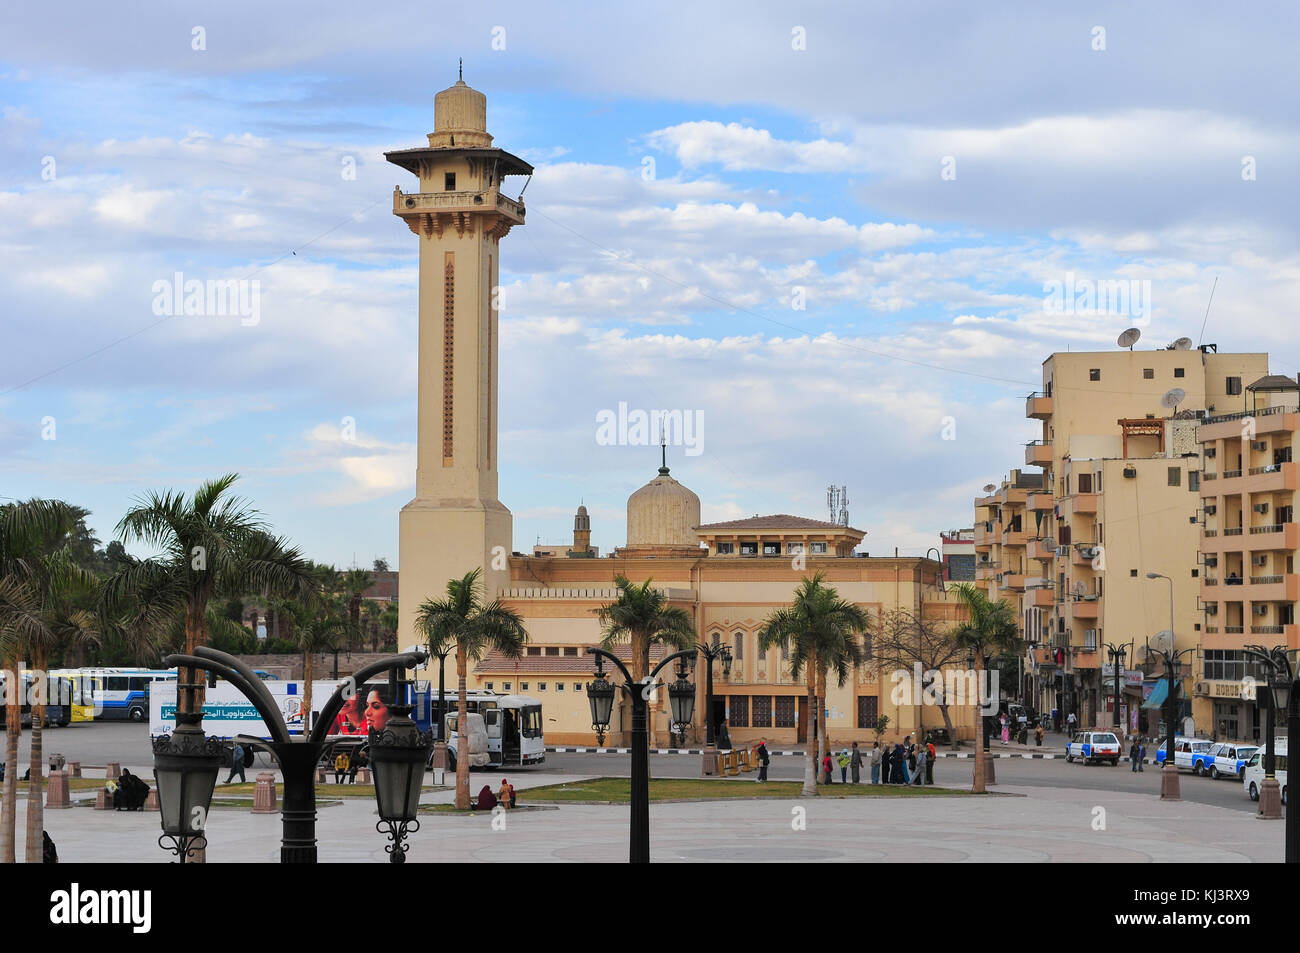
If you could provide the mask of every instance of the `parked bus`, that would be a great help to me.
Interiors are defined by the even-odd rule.
[[[45,707],[44,726],[55,727],[64,727],[71,723],[71,701],[73,697],[73,688],[71,680],[49,673],[45,687]],[[32,704],[35,699],[38,688],[35,674],[31,671],[25,670],[20,673],[21,727],[30,727],[32,723]],[[7,701],[8,683],[5,672],[0,672],[0,698]]]
[[[141,723],[148,719],[150,712],[150,691],[153,684],[159,681],[175,682],[176,678],[175,670],[158,670],[117,668],[85,670],[91,681],[95,718],[105,720],[128,720]]]

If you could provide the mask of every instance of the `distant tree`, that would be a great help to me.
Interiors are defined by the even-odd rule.
[[[390,571],[389,566],[389,562],[383,558],[378,558],[373,561],[372,571],[377,573]]]
[[[920,665],[922,676],[955,665],[965,668],[967,653],[952,637],[953,621],[926,619],[923,614],[907,609],[897,609],[885,613],[880,617],[871,641],[873,657],[869,665],[883,683],[888,683],[893,672],[903,670],[910,685],[915,665]],[[956,742],[950,714],[951,699],[946,696],[941,675],[928,689],[932,693],[950,737]],[[923,698],[912,698],[912,705],[923,705]]]

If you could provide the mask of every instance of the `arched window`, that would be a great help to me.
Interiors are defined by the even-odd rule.
[[[744,660],[744,633],[740,631],[734,632],[734,639],[733,654],[735,661],[740,662]]]

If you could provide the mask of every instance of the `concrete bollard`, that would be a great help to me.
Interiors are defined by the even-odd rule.
[[[113,810],[113,805],[110,800],[109,792],[101,787],[97,793],[94,810]]]
[[[358,769],[356,781],[359,784],[368,784],[372,783],[371,773],[371,769],[364,767]]]
[[[110,761],[107,765],[106,772],[106,780],[118,780],[121,776],[121,767],[119,762]]]
[[[69,761],[68,766],[69,776],[75,778],[82,778],[80,761]]]
[[[160,811],[160,806],[158,800],[157,788],[151,788],[145,803],[144,810],[148,812],[156,812]]]
[[[252,813],[257,814],[268,814],[277,813],[277,806],[275,784],[275,775],[268,772],[257,774],[256,780]]]
[[[47,810],[52,809],[63,809],[72,807],[69,794],[68,778],[65,772],[61,770],[57,770],[50,773],[47,789],[45,806]]]
[[[718,766],[718,754],[712,749],[706,749],[702,755],[701,770],[701,776],[706,777],[716,775]]]
[[[327,779],[325,768],[317,768],[316,777],[316,783],[321,784],[326,783]]]

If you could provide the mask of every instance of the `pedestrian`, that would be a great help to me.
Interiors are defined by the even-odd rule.
[[[887,743],[881,751],[881,783],[887,785],[891,783],[892,761],[892,749]]]
[[[917,764],[917,746],[911,740],[910,734],[905,741],[905,748],[907,755],[907,759],[908,767],[910,772],[915,772]]]
[[[757,782],[766,782],[768,779],[767,774],[770,760],[770,756],[765,743],[765,739],[760,739],[757,750],[757,754],[759,761],[759,772]]]
[[[1132,740],[1129,752],[1129,759],[1131,763],[1131,772],[1136,773],[1138,769],[1140,754],[1140,747],[1136,735]]]
[[[503,778],[501,785],[497,793],[497,799],[504,809],[511,809],[514,805],[514,790],[513,786],[509,784],[508,779]]]
[[[825,775],[825,779],[824,783],[829,784],[833,784],[833,773],[834,763],[831,755],[829,753],[823,758],[822,767]]]
[[[351,760],[347,770],[347,782],[351,784],[355,784],[359,768],[366,766],[366,757],[363,752],[359,750]]]
[[[1072,739],[1075,730],[1076,720],[1075,712],[1071,711],[1068,715],[1067,720],[1067,724],[1068,732]]]
[[[893,761],[893,769],[891,773],[894,783],[905,785],[909,783],[908,766],[908,760],[907,753],[902,743],[898,743],[895,747]]]
[[[57,864],[59,861],[56,846],[54,842],[47,831],[42,831],[42,837],[43,841],[42,862],[49,864]]]
[[[335,784],[342,784],[350,769],[350,760],[347,753],[340,751],[334,761]]]
[[[847,778],[848,770],[852,760],[847,748],[842,750],[837,759],[841,774],[841,783],[848,783]]]
[[[1042,745],[1044,735],[1043,726],[1040,724],[1035,727],[1034,734],[1035,741],[1037,746],[1041,747]]]
[[[863,764],[863,758],[857,741],[852,742],[852,751],[850,759],[850,765],[852,773],[852,782],[855,786],[860,783],[860,775]]]
[[[729,732],[726,719],[719,723],[717,730],[717,737],[716,739],[718,748],[725,751],[731,749],[731,741],[729,736]]]
[[[1138,772],[1143,772],[1147,753],[1146,745],[1144,743],[1139,746]]]
[[[933,785],[934,781],[933,775],[934,765],[937,755],[936,749],[932,737],[927,740],[926,749],[927,758],[926,759],[925,770],[926,784]]]
[[[246,783],[244,759],[244,750],[241,744],[236,743],[232,753],[232,759],[230,772],[225,783],[230,784],[237,772],[240,778],[240,783]]]
[[[925,771],[927,764],[927,749],[923,746],[919,746],[917,753],[916,768],[911,784],[925,785]]]
[[[1007,746],[1009,739],[1009,723],[1006,715],[1004,712],[1000,718],[1000,740],[1002,746]]]

